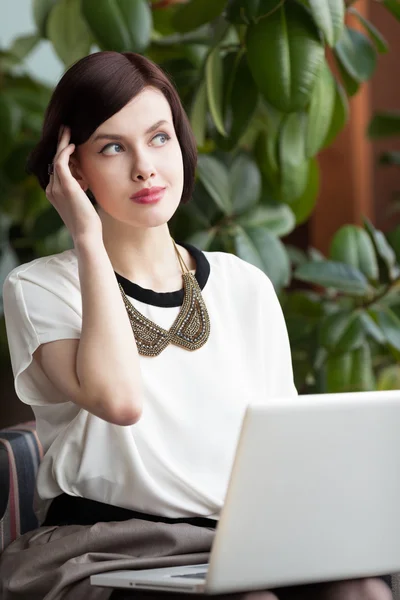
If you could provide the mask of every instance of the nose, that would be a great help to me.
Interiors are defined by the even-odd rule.
[[[132,168],[132,180],[140,182],[146,181],[151,178],[155,176],[155,169],[150,158],[144,152],[136,154],[136,159]]]

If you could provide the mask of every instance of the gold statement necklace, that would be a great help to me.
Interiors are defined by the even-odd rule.
[[[178,250],[175,242],[171,237],[179,261],[182,272],[184,295],[183,303],[178,315],[169,331],[162,328],[141,314],[132,304],[127,297],[121,285],[119,285],[122,296],[135,338],[139,354],[143,356],[158,356],[170,343],[191,351],[199,349],[207,342],[210,332],[210,322],[208,312],[202,296],[201,291],[195,276],[189,271]]]

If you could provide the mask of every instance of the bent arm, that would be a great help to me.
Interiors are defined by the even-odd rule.
[[[112,266],[101,239],[85,238],[75,242],[75,249],[77,254],[82,301],[82,328],[80,340],[59,340],[41,345],[35,353],[35,357],[40,363],[43,370],[52,383],[74,402],[104,420],[121,425],[128,425],[137,421],[140,417],[142,409],[142,382],[137,347],[129,320]]]

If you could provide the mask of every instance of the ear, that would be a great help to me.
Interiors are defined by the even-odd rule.
[[[72,176],[77,180],[82,189],[82,190],[86,192],[89,186],[84,177],[80,168],[80,165],[78,159],[73,155],[71,155],[69,161],[69,165]]]

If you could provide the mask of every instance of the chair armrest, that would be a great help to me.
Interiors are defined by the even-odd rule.
[[[36,433],[35,422],[28,422],[6,429],[0,430],[0,553],[13,541],[20,535],[37,527],[38,521],[33,510],[33,503],[36,477],[39,465],[43,455],[42,449]]]
[[[7,508],[9,496],[10,477],[9,472],[9,462],[8,453],[4,445],[0,442],[0,523],[4,516]],[[1,430],[0,432],[0,438],[1,436]]]

